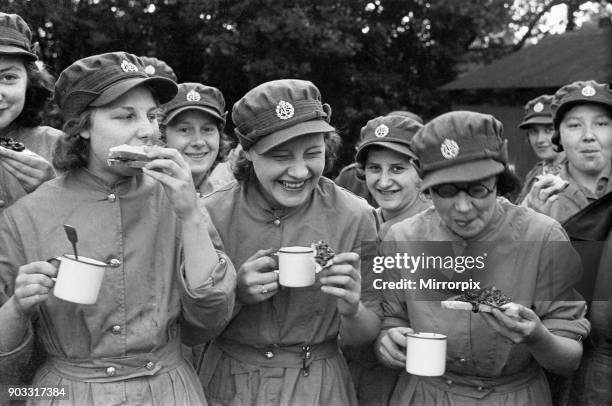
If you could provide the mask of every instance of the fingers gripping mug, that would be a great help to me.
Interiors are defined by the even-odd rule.
[[[53,291],[54,295],[59,298],[71,302],[83,304],[92,304],[96,303],[107,264],[106,263],[78,255],[78,260],[72,255],[67,254],[57,258],[60,262],[56,282]]]

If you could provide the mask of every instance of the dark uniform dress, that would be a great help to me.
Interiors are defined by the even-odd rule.
[[[428,301],[413,290],[383,290],[384,328],[401,326],[410,327],[418,331],[442,333],[448,337],[446,372],[442,377],[424,377],[402,373],[391,399],[390,405],[436,405],[443,406],[466,405],[508,406],[523,405],[550,405],[551,400],[547,382],[541,367],[537,364],[525,346],[514,344],[492,330],[480,315],[472,312],[445,309],[441,307],[442,292],[435,292],[436,298]],[[553,334],[580,339],[589,333],[589,324],[585,317],[585,303],[572,287],[574,282],[580,275],[578,254],[571,249],[560,250],[540,242],[567,241],[567,236],[559,224],[548,217],[514,205],[503,198],[498,198],[492,222],[473,241],[487,241],[488,253],[486,274],[482,274],[483,287],[493,285],[518,302],[534,310]],[[401,251],[393,245],[403,241],[450,241],[467,246],[467,242],[447,228],[433,207],[392,227],[384,241],[383,254],[390,255]],[[397,273],[385,271],[383,275],[393,281],[400,277]],[[556,288],[549,289],[552,280]],[[551,291],[556,292],[556,297],[551,298]],[[558,264],[565,264],[564,268],[559,269]]]
[[[180,328],[205,331],[220,327],[229,320],[234,304],[235,270],[223,252],[218,251],[219,261],[210,279],[201,286],[187,288],[182,266],[182,247],[179,222],[161,185],[147,176],[135,176],[110,185],[83,168],[67,173],[42,185],[2,213],[0,223],[0,302],[5,303],[12,295],[18,266],[70,253],[72,249],[64,234],[62,224],[74,225],[78,233],[79,254],[108,263],[98,299],[95,305],[83,305],[61,300],[52,295],[40,307],[37,319],[17,348],[0,354],[0,371],[7,376],[7,370],[20,368],[28,361],[34,335],[41,342],[47,354],[47,361],[38,371],[31,385],[38,387],[65,386],[69,399],[58,401],[30,398],[31,404],[90,405],[142,404],[171,405],[205,405],[206,401],[195,371],[181,356]]]
[[[340,315],[337,310],[337,299],[322,292],[318,280],[313,286],[302,288],[283,288],[269,300],[251,305],[243,305],[219,338],[212,343],[206,353],[200,375],[207,398],[214,405],[306,405],[356,405],[356,397],[345,359],[339,351],[337,342],[340,329]],[[299,207],[272,209],[256,185],[249,183],[234,182],[206,196],[204,200],[212,220],[222,239],[226,253],[238,269],[250,256],[262,249],[289,246],[307,246],[324,239],[335,252],[360,252],[362,241],[376,241],[376,232],[373,211],[366,202],[334,184],[331,180],[322,177],[308,200]],[[379,295],[367,279],[371,273],[362,274],[362,303],[380,315]]]

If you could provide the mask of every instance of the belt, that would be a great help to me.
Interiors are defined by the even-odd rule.
[[[331,358],[340,355],[337,340],[331,340],[316,344],[307,344],[292,346],[282,346],[275,344],[259,348],[254,347],[231,340],[222,338],[218,338],[214,342],[220,349],[231,357],[239,361],[263,367],[298,368],[302,370],[303,376],[309,376],[309,365],[314,361]]]
[[[180,340],[175,339],[163,347],[152,352],[120,357],[109,357],[94,359],[70,359],[51,356],[47,361],[46,366],[60,375],[70,379],[85,382],[113,382],[126,380],[132,378],[156,375],[176,368],[185,362],[182,356]]]

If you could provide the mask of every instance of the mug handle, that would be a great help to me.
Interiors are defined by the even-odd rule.
[[[52,257],[47,259],[46,262],[47,262],[53,265],[57,268],[58,268],[58,266],[61,261],[61,256],[57,256],[59,257]],[[57,278],[56,277],[52,277],[53,282],[57,282]]]

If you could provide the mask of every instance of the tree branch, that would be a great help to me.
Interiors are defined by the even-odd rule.
[[[513,48],[513,52],[517,51],[522,48],[525,43],[531,36],[533,29],[537,23],[542,17],[545,14],[553,7],[557,5],[562,4],[566,1],[563,0],[553,0],[546,4],[540,12],[538,12],[528,26],[528,30],[519,41]]]

